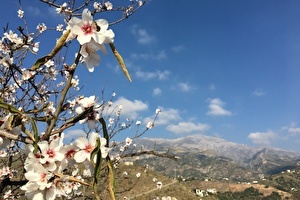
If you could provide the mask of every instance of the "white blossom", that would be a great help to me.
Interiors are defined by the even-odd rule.
[[[20,9],[17,11],[18,15],[19,18],[23,18],[24,16],[24,11]]]
[[[113,6],[111,2],[110,1],[106,1],[108,2],[105,2],[105,6],[107,10],[112,10]]]
[[[47,26],[43,23],[39,23],[41,24],[38,24],[36,29],[41,33],[45,31],[46,29],[47,31]]]
[[[68,23],[69,27],[71,30],[72,34],[77,35],[77,39],[81,45],[90,42],[92,38],[93,38],[95,42],[99,44],[108,43],[112,43],[114,39],[114,33],[111,29],[107,30],[109,24],[108,23],[105,19],[99,19],[94,21],[90,11],[88,9],[84,9],[82,13],[82,19],[76,18],[78,17],[72,17],[70,21]]]
[[[101,3],[97,2],[94,2],[93,6],[96,11],[99,12],[100,11],[102,7]]]
[[[56,30],[62,32],[63,30],[64,25],[63,24],[59,24],[56,26]]]
[[[39,42],[35,42],[33,45],[33,50],[36,54],[39,50]]]
[[[148,128],[146,129],[152,129],[154,127],[154,123],[152,122],[148,122],[146,127]]]

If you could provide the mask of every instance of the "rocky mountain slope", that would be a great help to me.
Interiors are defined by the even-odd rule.
[[[147,164],[155,170],[172,177],[177,176],[200,178],[229,179],[240,181],[251,179],[256,179],[258,176],[274,174],[287,169],[292,169],[296,167],[300,157],[300,153],[279,149],[272,148],[268,147],[264,148],[256,148],[227,141],[220,138],[201,135],[193,135],[175,139],[147,138],[139,139],[136,143],[143,145],[147,149],[154,149],[157,151],[167,151],[181,158],[176,162],[165,158],[149,157],[142,158],[136,163],[143,164]]]

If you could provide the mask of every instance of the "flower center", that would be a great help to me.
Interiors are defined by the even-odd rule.
[[[55,151],[52,149],[50,149],[46,152],[49,156],[49,158],[54,158],[55,156]]]
[[[40,181],[43,182],[47,181],[46,176],[48,175],[46,173],[42,173],[41,176],[41,177]]]
[[[76,152],[74,149],[70,149],[70,150],[66,152],[65,157],[68,158],[69,158],[73,157]]]
[[[38,153],[36,153],[35,156],[37,158],[42,158],[43,157],[42,154]]]
[[[87,24],[81,27],[81,28],[84,33],[84,35],[92,34],[94,31],[94,27],[89,24]]]
[[[92,145],[88,145],[85,147],[85,151],[88,153],[91,153],[93,150],[94,149]]]

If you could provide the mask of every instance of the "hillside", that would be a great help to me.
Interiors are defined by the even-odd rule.
[[[175,139],[162,139],[158,138],[154,139],[146,138],[140,139],[135,143],[142,145],[147,149],[154,149],[157,151],[167,151],[181,158],[176,162],[169,160],[162,160],[161,158],[153,157],[142,157],[137,163],[141,165],[149,164],[150,168],[156,171],[161,172],[171,177],[179,175],[188,178],[204,179],[207,178],[219,179],[228,178],[232,180],[239,181],[249,180],[251,178],[254,180],[260,177],[274,174],[288,169],[292,169],[296,168],[300,157],[300,153],[279,149],[269,148],[262,148],[258,149],[253,147],[234,143],[218,138],[201,135],[194,135]]]
[[[300,196],[297,190],[300,190],[300,167],[294,171],[286,171],[285,173],[275,174],[263,180],[258,180],[258,182],[238,182],[223,180],[191,180],[173,179],[151,170],[144,166],[140,166],[132,165],[128,166],[124,165],[120,165],[116,170],[116,185],[117,199],[128,199],[145,200],[166,197],[173,197],[173,200],[192,200],[196,199],[199,200],[199,196],[196,195],[196,189],[206,191],[213,188],[217,193],[215,194],[209,194],[201,198],[204,200],[215,200],[224,198],[226,196],[238,196],[253,195],[251,199],[256,199],[261,200],[270,199],[274,200],[273,197],[280,197],[280,199],[298,200]],[[157,186],[157,182],[162,182],[162,186],[160,190]],[[296,187],[295,191],[291,191],[291,186]],[[139,178],[135,175],[140,173]],[[234,199],[238,200],[239,198]]]
[[[117,171],[117,179],[116,183],[118,199],[130,199],[145,200],[166,197],[173,197],[173,199],[181,200],[182,199],[188,200],[199,199],[195,192],[197,189],[205,191],[213,189],[218,193],[214,194],[209,194],[201,198],[204,200],[215,200],[224,198],[226,196],[232,196],[236,195],[234,199],[238,200],[237,196],[239,195],[245,197],[250,194],[255,195],[248,199],[268,200],[281,199],[286,199],[295,200],[299,199],[300,195],[299,190],[300,192],[300,167],[293,171],[288,170],[283,173],[275,174],[266,178],[266,179],[255,182],[238,182],[226,180],[185,180],[179,179],[175,180],[167,177],[161,174],[141,166],[132,165],[132,166],[120,165]],[[162,182],[163,186],[160,190],[157,186],[157,182]],[[136,175],[137,173],[141,173],[141,177],[137,178]],[[129,174],[125,176],[124,175],[125,170]],[[292,191],[291,188],[295,188]]]

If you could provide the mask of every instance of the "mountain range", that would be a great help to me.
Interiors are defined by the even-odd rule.
[[[180,176],[185,178],[206,179],[229,179],[239,181],[253,180],[258,178],[262,178],[288,169],[292,170],[298,166],[300,162],[300,153],[286,150],[269,147],[262,147],[258,148],[236,143],[230,142],[220,138],[208,136],[200,134],[196,134],[175,139],[151,138],[141,138],[135,141],[138,144],[143,145],[143,148],[160,152],[167,152],[180,158],[177,162],[170,159],[162,158],[154,156],[145,156],[136,161],[137,164],[142,165],[146,164],[154,170],[162,173],[171,177]]]

